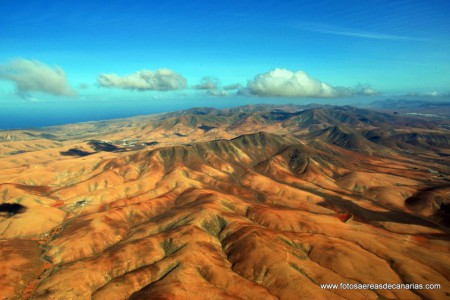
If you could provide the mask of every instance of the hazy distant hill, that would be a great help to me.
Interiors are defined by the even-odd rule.
[[[446,107],[450,107],[450,101],[435,101],[413,100],[399,99],[397,100],[387,99],[385,100],[381,100],[370,103],[370,106],[374,107],[385,108],[425,108]]]

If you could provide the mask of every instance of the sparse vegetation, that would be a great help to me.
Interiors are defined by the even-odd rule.
[[[76,201],[74,205],[75,208],[79,208],[84,206],[89,202],[86,200],[78,200],[80,201]]]
[[[200,276],[208,282],[211,282],[213,274],[210,268],[206,266],[200,266],[196,267],[197,272],[201,275]]]
[[[265,265],[255,269],[254,272],[253,276],[253,280],[261,286],[268,275],[269,271],[269,268]]]
[[[203,220],[202,225],[203,229],[212,235],[218,238],[219,238],[220,233],[225,229],[228,223],[223,217],[217,215],[212,218],[207,220]]]
[[[166,257],[174,254],[187,245],[185,244],[180,245],[173,241],[175,240],[171,238],[167,239],[164,239],[160,244],[164,252]]]
[[[306,277],[311,281],[316,284],[318,283],[305,271],[299,266],[297,264],[293,263],[289,263],[290,266],[300,273]]]
[[[265,203],[266,201],[266,195],[262,193],[258,193],[260,192],[256,193],[255,198],[256,202],[259,203]]]
[[[225,201],[220,202],[222,203],[222,205],[229,209],[233,211],[236,211],[236,209],[235,205],[231,202]]]
[[[309,253],[311,249],[310,245],[304,244],[300,242],[292,241],[282,236],[279,236],[279,239],[284,243],[290,247],[298,251],[291,252],[293,255],[302,260],[309,259]]]
[[[185,216],[181,218],[171,222],[168,224],[164,226],[160,226],[160,227],[158,230],[158,232],[165,232],[176,229],[187,224],[191,221],[192,221],[192,218],[188,216]]]
[[[367,186],[358,184],[355,184],[353,187],[353,191],[358,193],[362,193],[367,190]]]

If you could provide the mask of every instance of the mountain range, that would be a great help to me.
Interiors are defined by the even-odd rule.
[[[163,114],[41,128],[0,131],[0,196],[5,208],[0,215],[0,253],[6,260],[0,272],[1,299],[76,299],[80,298],[143,299],[295,299],[299,297],[319,299],[448,299],[450,292],[450,122],[445,119],[427,119],[353,107],[311,104],[306,106],[288,105],[255,105],[227,109],[199,108]],[[440,284],[440,289],[349,290],[320,288],[322,283],[401,283]]]

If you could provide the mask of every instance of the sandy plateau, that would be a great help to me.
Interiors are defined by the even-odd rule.
[[[0,131],[0,203],[21,204],[17,212],[5,211],[0,214],[0,254],[2,258],[0,273],[0,299],[348,299],[450,299],[450,133],[448,123],[394,115],[349,107],[250,106],[221,110],[203,108],[173,113],[109,121],[74,124],[40,129]],[[321,289],[320,283],[397,283],[440,284],[440,290],[367,290]]]

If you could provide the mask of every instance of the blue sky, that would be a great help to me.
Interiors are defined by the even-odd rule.
[[[450,91],[450,1],[173,1],[0,1],[0,102],[3,106],[0,127],[36,126],[171,110],[196,106],[212,106],[223,107],[249,103],[262,103],[369,102],[375,99],[413,94],[427,98],[433,95],[444,100]],[[235,85],[236,89],[224,89],[228,85]]]

